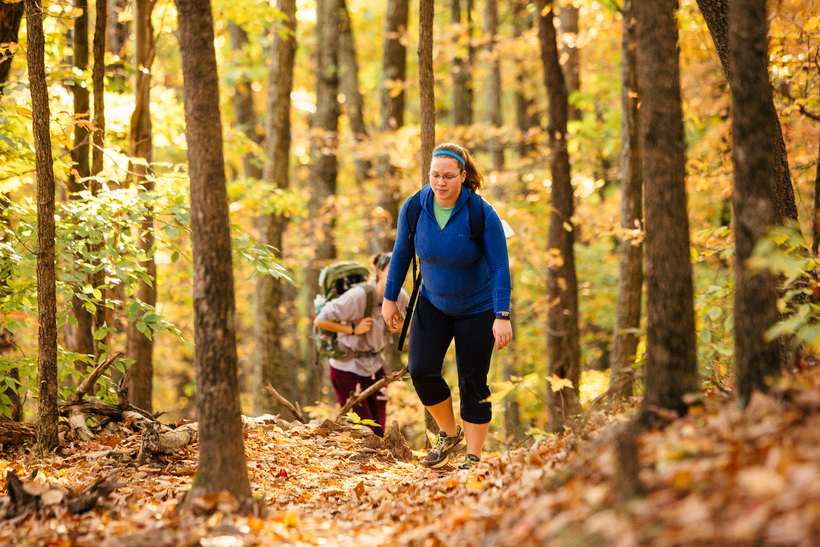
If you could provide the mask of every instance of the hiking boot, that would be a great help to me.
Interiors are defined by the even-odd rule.
[[[470,469],[478,465],[481,461],[479,457],[472,454],[467,454],[464,459],[461,465],[458,466],[458,469],[463,470]]]
[[[422,466],[434,469],[440,468],[448,463],[451,452],[455,447],[464,437],[464,433],[461,426],[457,424],[457,430],[456,434],[452,436],[448,436],[442,431],[440,431],[431,450],[421,463]]]

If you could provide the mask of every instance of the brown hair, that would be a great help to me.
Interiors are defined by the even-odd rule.
[[[464,160],[463,169],[467,173],[463,185],[470,189],[471,191],[476,192],[482,188],[484,180],[484,175],[474,158],[467,149],[453,143],[443,143],[436,147],[432,155],[440,151],[448,151],[459,155]]]
[[[371,258],[371,262],[374,267],[374,271],[386,269],[389,265],[392,257],[392,252],[380,252],[375,255]]]

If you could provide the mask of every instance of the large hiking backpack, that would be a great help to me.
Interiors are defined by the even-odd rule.
[[[356,261],[341,261],[326,266],[320,271],[319,282],[321,293],[314,298],[314,307],[318,315],[326,303],[340,296],[354,286],[360,286],[365,290],[367,297],[364,318],[372,316],[375,297],[373,288],[366,280],[369,274],[368,267]],[[321,355],[339,360],[349,360],[355,356],[356,352],[340,344],[337,339],[337,333],[328,331],[314,326],[314,340],[317,358]]]

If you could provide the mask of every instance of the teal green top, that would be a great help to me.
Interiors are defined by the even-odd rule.
[[[454,207],[446,208],[447,209],[440,207],[433,199],[433,207],[435,218],[440,229],[443,229],[452,213]]]

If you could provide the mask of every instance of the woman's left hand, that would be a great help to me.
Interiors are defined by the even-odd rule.
[[[495,319],[492,330],[496,343],[496,348],[499,350],[503,349],[512,339],[512,330],[510,320]]]

